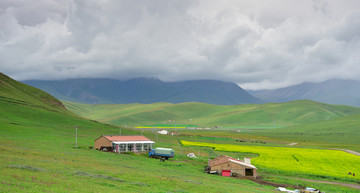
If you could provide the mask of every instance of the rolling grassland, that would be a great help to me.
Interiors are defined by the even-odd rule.
[[[220,130],[207,136],[198,136],[197,129],[188,135],[170,136],[157,135],[148,130],[144,130],[143,134],[152,140],[156,142],[156,147],[170,147],[176,149],[175,159],[161,163],[156,159],[150,159],[146,154],[121,154],[102,152],[89,148],[94,145],[94,140],[102,134],[118,134],[131,135],[143,133],[139,130],[118,127],[83,118],[65,109],[59,101],[44,92],[12,80],[0,73],[0,152],[0,192],[273,192],[274,187],[261,185],[251,181],[206,174],[203,169],[207,164],[207,159],[217,155],[244,156],[257,157],[255,153],[227,152],[222,149],[214,150],[210,147],[194,146],[182,147],[178,140],[190,141],[196,139],[203,141],[223,143],[225,141],[230,144],[237,143],[231,136],[239,137],[237,135],[251,137],[256,135],[238,133],[234,135],[236,131]],[[216,113],[220,112],[212,112],[212,105],[200,104],[201,108],[195,103],[181,104],[169,110],[163,111],[164,115],[172,113],[186,117],[189,109],[197,116]],[[139,110],[146,112],[142,117],[145,121],[153,117],[162,117],[153,112],[152,105],[147,106],[131,104],[122,109],[117,110],[122,113],[134,115],[134,123],[149,124],[145,122],[140,122],[137,115]],[[279,173],[287,175],[297,176],[290,172],[260,166],[260,172],[265,171],[271,173],[264,175],[268,181],[283,182],[293,185],[295,181],[288,178],[278,177]],[[315,186],[331,192],[339,190],[343,192],[356,192],[356,190],[335,185],[323,185],[311,182],[301,182],[301,186]],[[338,106],[342,107],[333,113],[339,116],[356,113],[356,109],[348,111],[348,107]],[[193,152],[200,157],[196,159],[188,159],[185,154]],[[75,106],[80,111],[88,112],[89,106]],[[157,108],[161,109],[169,103],[156,103]],[[78,129],[77,149],[75,142],[75,127]],[[108,109],[104,108],[102,114],[113,109]],[[349,179],[341,177],[341,181],[349,181]],[[227,136],[220,138],[219,134],[226,134]],[[174,120],[172,116],[168,116],[169,120]],[[130,115],[126,120],[132,120]],[[273,146],[270,142],[266,146]],[[327,178],[328,174],[321,174]],[[229,113],[223,109],[223,113]],[[208,108],[204,110],[203,105]],[[272,137],[262,137],[267,139]]]
[[[65,106],[71,111],[77,114],[87,118],[111,124],[122,126],[126,125],[132,127],[147,125],[158,124],[168,120],[175,121],[179,124],[192,124],[201,127],[209,127],[220,126],[233,129],[240,128],[266,128],[270,129],[326,120],[330,120],[336,118],[356,114],[360,114],[360,108],[337,105],[330,105],[307,100],[302,100],[285,103],[251,104],[237,105],[232,106],[220,105],[213,105],[201,103],[187,103],[175,104],[165,103],[143,104],[111,104],[97,105],[73,103],[64,101]]]
[[[331,105],[305,100],[283,103],[272,103],[259,105],[253,104],[230,106],[224,106],[195,103],[172,104],[166,103],[143,104],[105,105],[94,105],[64,102],[65,106],[75,113],[88,118],[116,125],[134,127],[138,126],[155,125],[160,129],[162,125],[171,130],[172,125],[190,124],[189,116],[191,118],[191,124],[200,126],[223,126],[214,130],[182,130],[181,133],[186,135],[203,136],[210,136],[225,137],[235,139],[243,139],[267,141],[267,144],[277,145],[296,143],[296,146],[312,148],[328,148],[347,149],[360,152],[360,119],[359,108],[337,105]]]
[[[302,148],[278,147],[254,146],[238,145],[209,143],[199,142],[181,141],[182,144],[186,146],[198,146],[211,147],[218,151],[239,152],[257,154],[259,156],[252,159],[252,163],[258,167],[263,172],[285,174],[292,176],[296,176],[298,173],[302,176],[314,176],[322,178],[335,179],[343,179],[341,180],[356,182],[360,180],[360,176],[349,176],[347,172],[360,173],[360,156],[347,153],[343,151],[335,150],[314,149]]]
[[[116,127],[82,118],[64,109],[59,101],[41,91],[12,80],[1,74],[0,79],[0,160],[0,192],[238,192],[271,192],[273,187],[260,185],[250,181],[208,175],[203,172],[205,162],[187,160],[182,157],[175,157],[176,161],[160,162],[156,159],[152,159],[145,155],[139,154],[121,154],[102,152],[88,148],[94,145],[94,140],[102,134],[117,134],[121,128],[123,134],[128,135],[141,134],[137,131]],[[152,134],[144,133],[151,139],[155,140],[158,146],[167,146],[172,143],[177,143],[177,139],[166,136],[160,136],[156,141]],[[78,127],[78,133],[77,148],[75,148],[75,127]]]
[[[319,147],[348,149],[360,152],[360,114],[336,118],[329,120],[310,123],[284,128],[275,129],[271,131],[261,130],[263,131],[250,131],[249,134],[260,136],[265,136],[271,138],[275,138],[279,140],[286,140],[299,143],[297,144],[306,144],[310,147]]]

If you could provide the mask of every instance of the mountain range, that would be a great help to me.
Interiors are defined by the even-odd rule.
[[[355,106],[360,107],[360,81],[354,80],[343,80],[333,79],[318,83],[313,83],[307,82],[292,86],[284,88],[269,90],[246,90],[251,94],[256,97],[262,100],[270,102],[286,102],[296,100],[308,99],[330,104],[337,104]]]
[[[68,101],[92,104],[117,104],[140,103],[146,104],[160,102],[178,103],[189,102],[199,102],[220,105],[232,105],[250,103],[262,103],[262,101],[252,96],[236,84],[231,82],[226,82],[214,80],[200,80],[173,82],[164,82],[155,78],[138,78],[127,80],[104,79],[87,78],[81,79],[56,80],[52,81],[36,80],[23,81],[23,83],[36,87],[49,93],[59,99]]]
[[[258,104],[268,102],[287,102],[295,100],[312,100],[324,103],[355,106],[360,108],[360,81],[354,80],[343,80],[333,79],[318,83],[307,82],[296,85],[278,89],[258,90],[245,90],[236,84],[231,82],[226,82],[214,80],[199,80],[172,82],[165,82],[155,78],[138,78],[127,80],[85,78],[81,79],[55,80],[52,81],[40,80],[31,80],[22,82],[45,91],[59,99],[74,102],[93,104],[119,104],[138,103],[147,104],[159,102],[179,103],[188,102],[199,102],[218,105],[231,105],[253,103]]]

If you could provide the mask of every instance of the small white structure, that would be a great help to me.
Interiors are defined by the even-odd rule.
[[[197,158],[194,153],[191,153],[187,154],[187,157],[192,158]]]
[[[158,131],[157,130],[158,134],[168,135],[170,133],[166,130],[163,129]]]

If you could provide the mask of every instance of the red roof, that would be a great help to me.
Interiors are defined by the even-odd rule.
[[[146,136],[136,135],[132,136],[120,135],[105,135],[102,137],[104,137],[109,140],[112,141],[151,141],[151,140],[145,137]]]

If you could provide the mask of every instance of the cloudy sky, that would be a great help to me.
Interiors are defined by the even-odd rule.
[[[137,77],[156,77],[164,81],[211,79],[235,82],[244,88],[249,89],[279,88],[307,81],[319,82],[329,79],[360,79],[360,1],[356,0],[261,0],[149,0],[0,0],[0,71],[18,80],[39,79],[47,80],[58,79],[91,77],[95,78],[102,77],[121,79],[127,79]]]

